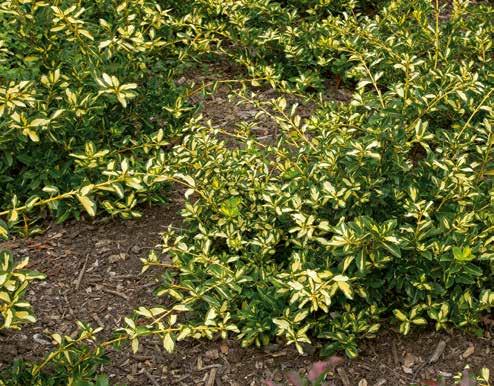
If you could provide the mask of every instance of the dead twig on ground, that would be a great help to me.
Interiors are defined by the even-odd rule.
[[[340,367],[340,368],[337,369],[338,374],[344,386],[351,386],[348,375],[344,369]]]
[[[118,291],[110,289],[103,287],[100,289],[104,292],[118,296],[128,301],[129,301],[129,297],[126,295]]]
[[[149,380],[154,386],[160,386],[160,385],[156,380],[146,369],[142,368],[142,371],[143,373]]]
[[[216,374],[218,370],[216,367],[214,368],[212,368],[207,381],[206,386],[213,386],[215,382],[216,378]]]
[[[414,373],[411,382],[413,384],[423,369],[438,360],[444,351],[446,347],[446,342],[442,340],[441,340],[436,347],[435,351],[433,353],[429,359],[419,366],[415,372]]]
[[[86,257],[85,261],[82,268],[76,281],[75,288],[77,290],[79,289],[82,279],[86,271],[87,263],[89,258],[89,254],[87,254]]]

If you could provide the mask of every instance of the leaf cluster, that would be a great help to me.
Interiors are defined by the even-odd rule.
[[[29,0],[27,1],[0,1],[0,48],[0,182],[0,211],[12,229],[19,225],[26,228],[38,217],[50,213],[59,223],[72,216],[79,216],[81,209],[76,200],[65,200],[63,194],[74,191],[69,197],[78,197],[83,209],[93,216],[98,206],[109,214],[130,217],[137,215],[133,208],[136,202],[164,201],[159,189],[145,189],[135,181],[117,181],[96,192],[86,187],[108,182],[115,170],[115,164],[127,163],[127,174],[146,171],[146,161],[159,156],[179,130],[179,125],[189,109],[181,97],[185,89],[174,82],[175,76],[185,66],[179,63],[169,12],[153,0],[115,2],[108,0],[74,2],[68,1],[49,2]],[[61,194],[63,199],[53,199]]]
[[[26,290],[31,281],[44,279],[46,276],[38,272],[26,269],[29,262],[28,257],[19,262],[15,261],[11,253],[7,251],[0,251],[0,330],[5,329],[19,329],[22,324],[29,322],[34,322],[35,320],[30,303],[23,298]]]

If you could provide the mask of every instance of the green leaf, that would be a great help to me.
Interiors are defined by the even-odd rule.
[[[190,307],[186,305],[178,304],[173,307],[173,310],[177,311],[182,312],[190,311]]]
[[[337,352],[340,348],[340,347],[339,343],[335,342],[323,346],[323,347],[320,351],[320,356],[324,358],[329,357],[337,353]]]
[[[96,204],[91,199],[86,196],[76,195],[76,196],[81,204],[89,215],[93,217],[96,215]]]
[[[290,329],[290,325],[289,322],[283,319],[273,319],[273,323],[275,324],[283,330],[287,330]]]
[[[346,347],[345,350],[345,354],[349,357],[347,358],[353,359],[357,357],[358,355],[358,354],[357,350],[353,347]]]
[[[132,351],[134,354],[138,352],[139,348],[139,340],[137,338],[133,338],[132,340],[131,338],[131,347]]]
[[[171,334],[166,334],[163,339],[163,345],[165,349],[168,353],[172,353],[174,349],[175,345],[175,343],[172,337],[171,338]]]
[[[471,249],[468,247],[461,248],[457,247],[453,247],[452,249],[455,260],[462,262],[470,261],[474,259],[475,257],[472,253]]]
[[[407,321],[400,324],[400,331],[403,335],[407,335],[410,331],[410,322]]]
[[[348,299],[353,299],[353,292],[350,286],[347,282],[339,281],[338,284],[339,289],[341,290]]]
[[[36,203],[40,201],[40,197],[38,196],[31,196],[26,202],[25,206],[29,209],[30,209],[34,207]]]
[[[94,187],[94,184],[90,184],[85,186],[80,189],[80,195],[85,196],[86,196],[91,192]]]
[[[393,313],[398,320],[403,321],[408,321],[408,318],[404,313],[397,309],[396,308],[393,312]]]
[[[399,258],[400,256],[401,258],[401,251],[398,245],[394,245],[386,243],[382,243],[383,246],[394,256]]]
[[[109,378],[105,375],[99,375],[96,379],[95,386],[109,386]]]
[[[9,233],[8,227],[6,223],[0,219],[0,237],[6,239],[8,239]]]
[[[4,328],[8,328],[11,326],[13,319],[14,316],[12,311],[11,309],[7,309],[4,316],[4,322],[2,327]]]
[[[59,190],[56,186],[50,185],[46,186],[42,189],[45,192],[53,195],[54,194],[59,194]]]
[[[184,181],[192,188],[196,187],[195,186],[195,182],[194,179],[190,176],[189,175],[185,175],[178,173],[180,174],[175,174],[174,177],[180,179]]]

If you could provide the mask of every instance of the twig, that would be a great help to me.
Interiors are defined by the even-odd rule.
[[[446,346],[446,342],[443,340],[441,340],[438,344],[434,352],[429,360],[429,363],[433,363],[439,360],[440,357],[444,351]]]
[[[109,289],[102,287],[102,291],[104,292],[118,296],[128,301],[129,299],[130,298],[126,295],[118,291]]]
[[[96,321],[99,326],[100,327],[104,329],[105,325],[104,324],[96,313],[92,313],[91,315],[94,320]]]
[[[220,364],[213,364],[211,365],[203,366],[199,369],[202,370],[203,370],[215,368],[219,368],[224,367]]]
[[[140,355],[136,354],[132,357],[140,361],[145,361],[154,359],[154,357],[150,355]]]
[[[144,374],[154,386],[160,386],[160,385],[156,380],[146,369],[142,368],[142,371]]]
[[[437,346],[434,352],[429,359],[419,366],[415,372],[414,372],[411,383],[413,384],[418,376],[424,368],[437,361],[440,357],[444,350],[446,346],[446,342],[444,341],[440,341]]]
[[[82,279],[86,271],[87,261],[88,263],[89,254],[87,254],[86,257],[84,264],[82,268],[76,281],[75,289],[78,290],[80,286]]]
[[[209,376],[208,380],[205,386],[213,386],[216,378],[217,368],[212,368],[210,373]]]
[[[400,362],[398,357],[396,344],[393,340],[392,345],[392,352],[394,363],[395,366],[399,366]]]
[[[345,370],[341,367],[337,369],[338,374],[344,386],[351,386],[351,384],[349,380],[348,376]]]
[[[189,374],[187,374],[175,380],[174,381],[173,383],[178,383],[192,376]]]
[[[67,306],[72,317],[76,318],[76,316],[73,309],[72,308],[70,303],[68,299],[66,294],[64,293],[65,294],[61,294],[62,295],[64,299],[67,304]],[[60,290],[59,293],[60,294]]]
[[[112,279],[139,279],[141,278],[137,275],[133,274],[127,274],[125,275],[117,275],[109,277]]]

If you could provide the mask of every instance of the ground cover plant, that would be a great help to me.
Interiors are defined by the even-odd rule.
[[[3,27],[0,33],[0,152],[0,207],[9,224],[2,223],[2,236],[11,228],[28,225],[47,210],[60,222],[79,213],[81,207],[91,214],[100,208],[114,215],[119,214],[129,217],[136,215],[132,208],[136,201],[164,201],[162,197],[131,179],[132,173],[142,172],[148,159],[159,154],[177,132],[184,108],[181,99],[182,90],[174,82],[175,76],[185,64],[177,62],[174,35],[169,25],[170,13],[154,1],[89,1],[85,2],[61,1],[52,3],[33,1],[4,1],[0,3],[0,21]],[[56,200],[52,198],[71,191],[73,200]],[[120,171],[130,178],[114,178],[114,185],[107,180]],[[127,168],[117,167],[125,160]],[[20,214],[19,207],[26,209]]]
[[[163,235],[162,247],[143,259],[143,270],[163,270],[155,307],[138,307],[109,341],[97,341],[98,330],[82,324],[79,338],[52,336],[58,347],[40,364],[18,362],[4,374],[15,383],[107,382],[102,376],[96,382],[97,366],[104,361],[104,350],[128,341],[136,353],[144,336],[158,335],[169,353],[179,340],[236,337],[246,346],[263,346],[277,340],[296,347],[301,354],[307,344],[316,345],[323,357],[343,353],[352,359],[358,355],[359,339],[373,338],[383,325],[396,327],[405,335],[413,328],[464,329],[481,335],[480,320],[488,318],[494,304],[494,136],[492,128],[494,121],[494,9],[487,4],[458,0],[447,6],[438,1],[405,2],[301,1],[275,2],[264,0],[219,3],[200,0],[191,8],[170,2],[97,2],[73,7],[30,1],[1,3],[1,19],[22,30],[18,39],[11,28],[4,31],[0,65],[5,67],[0,104],[1,147],[5,154],[1,161],[3,217],[0,229],[6,238],[9,228],[24,225],[47,210],[60,221],[82,210],[94,217],[100,207],[114,215],[135,216],[137,202],[164,201],[162,182],[184,186],[183,228],[169,228]],[[231,94],[231,102],[251,106],[258,114],[232,129],[201,120],[185,97],[208,88],[190,90],[175,83],[177,73],[165,67],[174,57],[200,61],[227,59],[243,67],[242,79],[225,79],[222,83],[243,85]],[[324,93],[329,76],[352,91],[348,102],[337,102]],[[309,118],[302,118],[290,92],[313,107]],[[267,118],[273,128],[268,138],[257,136],[256,125]],[[267,101],[258,96],[262,88],[273,87],[280,96]],[[11,256],[5,252],[6,269],[12,271]],[[66,39],[51,43],[55,34],[63,34]],[[23,45],[8,44],[25,38]]]
[[[201,325],[203,337],[219,331],[236,331],[245,345],[264,345],[278,335],[299,348],[316,338],[329,340],[321,351],[328,355],[343,349],[350,357],[357,355],[357,337],[372,337],[379,329],[382,319],[391,315],[405,335],[411,327],[433,323],[436,329],[452,327],[476,327],[482,314],[492,308],[492,233],[493,229],[492,172],[492,43],[492,26],[481,22],[493,9],[457,3],[447,22],[433,26],[434,4],[424,1],[417,5],[394,1],[376,19],[359,16],[328,17],[326,29],[333,50],[349,57],[345,76],[357,84],[350,104],[325,103],[305,122],[297,116],[296,106],[288,106],[283,97],[265,106],[252,95],[240,98],[256,104],[272,117],[280,132],[272,144],[261,144],[251,133],[251,124],[241,124],[238,132],[230,134],[242,139],[242,147],[228,147],[218,134],[229,134],[213,128],[196,124],[189,128],[182,144],[174,149],[175,168],[188,187],[183,215],[188,229],[178,234],[173,230],[164,234],[164,252],[172,256],[175,270],[164,270],[164,286],[157,294],[171,296],[200,316],[194,329],[176,328],[180,338],[193,335]],[[145,263],[158,264],[153,254]],[[392,23],[403,35],[387,28]],[[475,25],[476,34],[464,34]]]
[[[0,330],[5,329],[19,329],[23,323],[32,322],[36,320],[31,309],[31,305],[23,300],[23,296],[30,282],[37,279],[45,279],[44,275],[37,272],[24,269],[29,264],[29,259],[26,258],[18,262],[14,261],[12,254],[6,251],[0,251],[1,268],[0,281]]]

